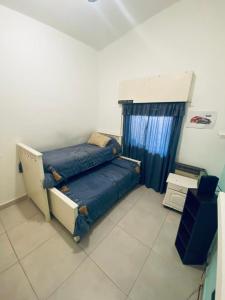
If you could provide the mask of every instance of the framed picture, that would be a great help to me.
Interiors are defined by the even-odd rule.
[[[217,116],[217,112],[213,111],[201,111],[195,110],[197,111],[192,110],[194,111],[189,111],[188,114],[187,120],[186,127],[190,128],[205,129],[209,129],[213,128],[216,122]]]

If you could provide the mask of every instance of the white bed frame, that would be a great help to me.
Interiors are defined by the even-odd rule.
[[[46,221],[50,221],[50,212],[63,224],[65,228],[73,234],[74,232],[75,223],[78,213],[78,205],[68,197],[61,192],[57,188],[52,188],[47,190],[43,188],[44,174],[43,162],[42,158],[43,154],[40,152],[22,143],[18,143],[17,146],[18,148],[19,158],[22,164],[23,170],[23,175],[26,189],[28,197],[33,201],[45,216]],[[141,162],[136,160],[131,159],[126,157],[120,156],[121,158],[137,162],[140,166]],[[120,142],[122,138],[119,136],[112,136]],[[79,237],[74,237],[75,241],[79,241]]]

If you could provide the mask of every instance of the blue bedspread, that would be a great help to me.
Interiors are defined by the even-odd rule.
[[[43,152],[43,160],[45,175],[44,188],[51,188],[55,186],[60,183],[55,181],[49,169],[53,167],[62,177],[62,181],[66,181],[73,176],[90,169],[103,163],[111,160],[116,157],[120,154],[121,150],[120,146],[116,140],[112,139],[107,146],[103,148],[93,145],[86,143],[63,148],[45,152]]]
[[[73,235],[83,237],[90,227],[99,217],[103,215],[122,197],[129,191],[133,189],[139,182],[139,174],[136,163],[117,158],[109,162],[104,164],[86,172],[81,176],[77,176],[68,182],[69,192],[65,193],[68,197],[77,203],[79,207],[86,206],[88,211],[88,215],[78,215]]]

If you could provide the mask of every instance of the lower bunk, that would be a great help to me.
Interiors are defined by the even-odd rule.
[[[119,144],[115,141],[116,136],[113,136],[106,148],[92,147],[93,153],[86,151],[90,145],[69,147],[65,153],[63,149],[55,151],[50,155],[51,161],[49,161],[53,175],[56,170],[56,175],[62,179],[56,181],[50,176],[50,185],[48,179],[50,174],[46,173],[45,166],[46,153],[42,153],[22,143],[17,144],[18,152],[26,190],[28,197],[34,202],[44,215],[47,221],[49,221],[52,213],[71,233],[76,241],[83,237],[89,230],[92,224],[109,210],[114,204],[139,183],[140,169],[140,162],[126,157],[120,156]],[[110,149],[109,152],[114,155],[106,158],[103,154]],[[65,173],[65,169],[71,173],[75,175],[72,177],[68,176],[67,172]],[[113,151],[114,147],[118,147],[118,152]],[[57,155],[62,151],[64,155]],[[77,169],[83,172],[78,174]],[[77,150],[80,146],[82,151]]]
[[[113,206],[117,202],[130,191],[138,185],[140,177],[140,163],[123,157],[119,157],[112,160],[79,175],[74,177],[67,182],[68,191],[62,192],[60,191],[60,187],[49,189],[49,201],[51,213],[73,234],[75,241],[79,241],[89,230],[91,226]]]

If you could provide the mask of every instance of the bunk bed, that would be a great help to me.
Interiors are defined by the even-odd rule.
[[[110,142],[104,147],[100,147],[86,143],[45,152],[42,153],[28,146],[21,143],[17,144],[25,185],[28,197],[36,204],[45,216],[48,222],[52,213],[71,233],[77,242],[89,231],[90,227],[94,222],[108,211],[114,204],[139,183],[140,171],[140,162],[120,155],[121,149],[119,144],[120,140],[120,136],[110,136]]]

